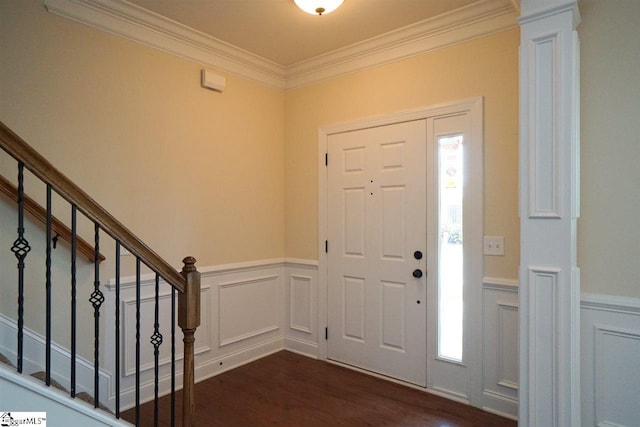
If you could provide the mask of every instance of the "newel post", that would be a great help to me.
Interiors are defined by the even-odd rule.
[[[184,427],[194,426],[193,421],[195,410],[194,365],[194,346],[196,329],[200,324],[200,274],[197,270],[195,265],[196,261],[194,257],[186,257],[183,261],[184,265],[181,273],[186,281],[185,293],[180,292],[178,296],[178,324],[182,330],[184,335],[183,395],[183,407],[182,418]]]

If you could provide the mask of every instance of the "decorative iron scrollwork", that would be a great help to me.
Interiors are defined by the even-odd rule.
[[[105,299],[105,298],[102,292],[98,289],[96,289],[91,295],[89,300],[92,304],[95,310],[99,310],[100,306],[101,306]]]
[[[157,351],[159,346],[161,345],[163,341],[163,337],[161,333],[158,330],[156,324],[156,328],[154,332],[150,338],[150,341],[156,351]]]
[[[27,240],[23,236],[25,230],[19,228],[18,231],[19,236],[14,242],[12,248],[11,246],[11,251],[14,253],[20,264],[22,264],[28,253],[30,252],[31,248]]]

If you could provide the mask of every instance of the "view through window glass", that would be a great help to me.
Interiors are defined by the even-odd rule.
[[[463,135],[450,135],[438,138],[438,180],[439,214],[439,239],[438,248],[439,252],[438,303],[438,357],[462,363],[463,349],[463,179],[464,174],[463,165]]]

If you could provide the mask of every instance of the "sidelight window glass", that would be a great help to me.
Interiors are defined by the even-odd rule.
[[[438,163],[439,237],[438,248],[439,252],[438,285],[438,357],[457,362],[462,362],[463,356],[463,235],[463,184],[464,180],[463,143],[463,135],[449,135],[438,137]]]

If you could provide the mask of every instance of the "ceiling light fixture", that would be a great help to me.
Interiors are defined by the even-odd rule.
[[[338,8],[342,4],[344,0],[294,0],[297,6],[304,11],[310,14],[314,14],[320,15],[327,14]]]

